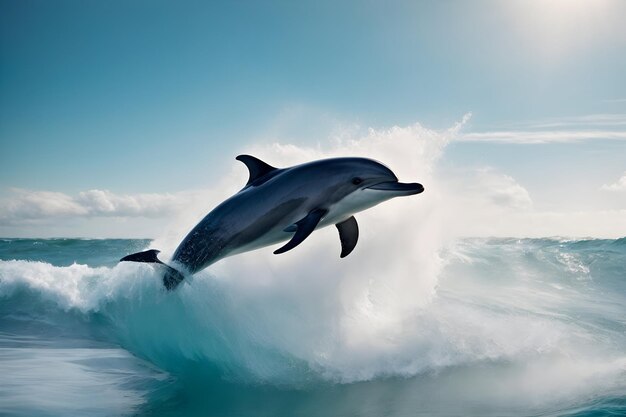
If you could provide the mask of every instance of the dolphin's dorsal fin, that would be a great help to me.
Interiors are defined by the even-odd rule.
[[[272,253],[276,254],[280,254],[292,249],[304,241],[315,229],[321,220],[329,211],[325,209],[315,209],[302,219],[295,223],[295,233],[291,240],[286,244]],[[293,229],[290,225],[285,231],[293,231]]]
[[[346,220],[335,225],[339,232],[342,249],[340,257],[343,258],[349,255],[355,247],[357,243],[359,234],[358,224],[353,215]]]
[[[235,158],[244,163],[247,167],[249,171],[249,179],[245,186],[250,185],[256,181],[260,178],[272,172],[277,170],[277,169],[255,157],[250,155],[240,155]]]

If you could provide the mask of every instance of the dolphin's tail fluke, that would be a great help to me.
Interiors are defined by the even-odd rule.
[[[165,264],[159,260],[157,256],[160,251],[153,249],[148,250],[128,255],[120,259],[120,262],[126,261],[137,262],[150,263],[154,263]]]
[[[163,265],[166,269],[163,279],[163,283],[167,290],[174,290],[184,279],[184,275],[179,271],[159,260],[157,256],[160,251],[153,249],[128,255],[120,259],[120,262],[126,261],[148,263],[155,263]]]

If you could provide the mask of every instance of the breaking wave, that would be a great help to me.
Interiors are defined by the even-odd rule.
[[[90,332],[105,340],[117,343],[132,353],[179,377],[212,376],[238,382],[299,386],[326,382],[355,382],[395,376],[407,377],[482,363],[499,363],[520,368],[515,385],[536,377],[535,383],[574,392],[624,388],[626,332],[624,265],[626,260],[626,240],[466,239],[445,247],[430,260],[432,267],[387,264],[386,273],[351,276],[349,265],[342,271],[333,271],[327,266],[282,276],[264,270],[268,265],[257,266],[254,277],[234,276],[247,266],[248,258],[221,265],[214,273],[203,272],[173,294],[164,292],[160,282],[160,273],[149,266],[134,264],[94,267],[75,263],[68,266],[54,266],[48,263],[16,260],[0,262],[0,312],[4,318],[23,315],[71,333],[76,319]],[[353,261],[361,272],[361,259]]]

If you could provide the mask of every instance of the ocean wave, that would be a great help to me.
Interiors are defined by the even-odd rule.
[[[165,293],[160,282],[161,272],[148,265],[120,264],[113,267],[92,267],[80,264],[59,267],[42,262],[0,261],[0,317],[27,315],[33,320],[52,320],[54,326],[72,331],[75,322],[68,316],[77,316],[94,332],[180,378],[219,378],[243,383],[297,386],[322,383],[346,383],[392,377],[409,377],[479,364],[502,364],[517,369],[504,384],[515,386],[529,382],[546,391],[562,390],[570,394],[625,386],[626,360],[623,349],[626,344],[623,280],[625,249],[614,241],[564,241],[557,239],[464,239],[420,260],[432,264],[419,270],[406,265],[388,266],[385,275],[363,273],[362,266],[356,264],[337,271],[336,263],[298,272],[291,262],[272,270],[256,253],[216,265],[215,270],[202,272],[175,292]]]

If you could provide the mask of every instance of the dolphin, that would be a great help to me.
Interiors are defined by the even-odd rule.
[[[157,258],[158,250],[152,249],[123,257],[120,261],[144,262],[162,264],[167,269],[163,278],[164,287],[172,291],[184,280],[185,274],[193,274],[226,257],[287,241],[284,245],[275,250],[273,254],[282,254],[301,244],[314,230],[334,224],[338,230],[341,244],[341,259],[350,254],[356,246],[359,233],[357,222],[353,215],[394,197],[418,194],[425,190],[420,183],[401,183],[393,172],[383,164],[371,159],[359,157],[346,157],[318,160],[287,168],[276,168],[251,155],[240,155],[235,158],[244,163],[249,171],[249,179],[243,189],[217,206],[194,227],[178,246],[171,260],[172,265],[166,265]]]

